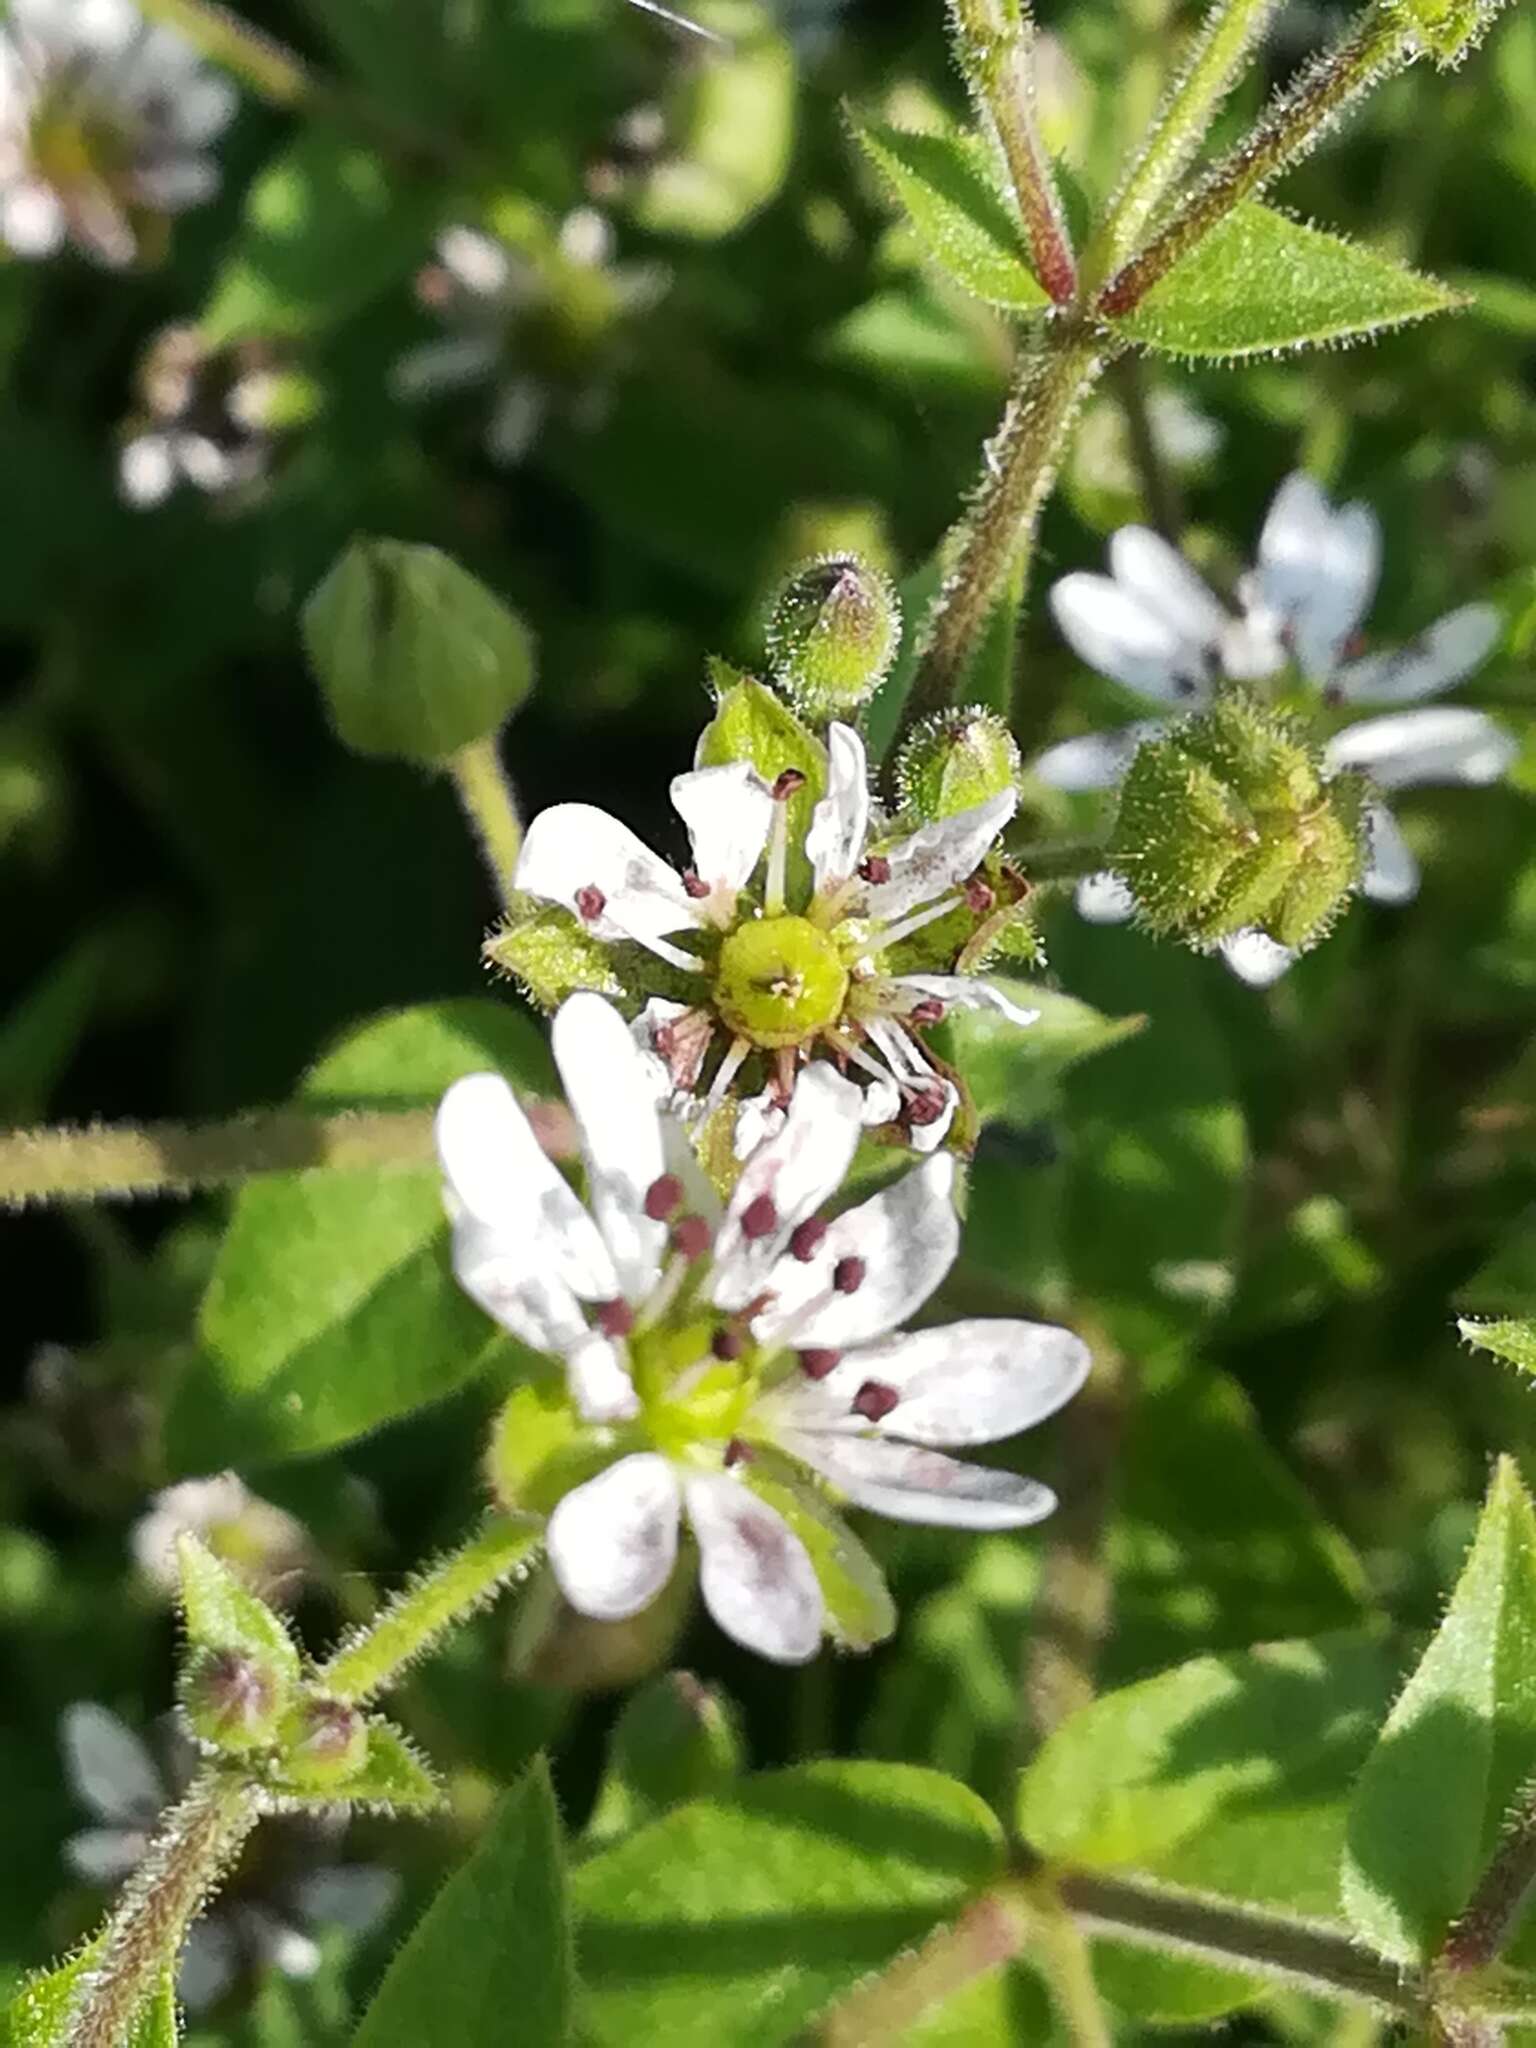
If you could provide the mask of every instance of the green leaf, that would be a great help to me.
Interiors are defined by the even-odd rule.
[[[742,1773],[744,1753],[736,1712],[723,1693],[684,1671],[671,1671],[648,1681],[627,1700],[610,1738],[607,1766],[584,1839],[586,1848],[599,1848],[690,1799],[723,1791]]]
[[[298,1650],[279,1616],[245,1587],[235,1573],[189,1531],[182,1533],[177,1544],[181,1599],[189,1640],[202,1649],[239,1653],[295,1682],[301,1669]]]
[[[1149,347],[1178,356],[1228,358],[1362,336],[1459,307],[1464,301],[1446,286],[1368,248],[1330,235],[1255,201],[1235,208],[1150,290],[1135,310],[1108,323],[1122,334]]]
[[[496,1353],[497,1331],[452,1280],[439,1179],[434,1170],[311,1172],[249,1183],[237,1199],[200,1313],[202,1354],[181,1380],[167,1425],[171,1458],[180,1470],[196,1472],[308,1454],[338,1444],[455,1391]],[[361,1026],[313,1070],[303,1086],[304,1099],[328,1110],[382,1103],[431,1107],[452,1079],[477,1069],[496,1068],[534,1090],[547,1085],[547,1056],[531,1021],[507,1005],[472,999],[397,1012]]]
[[[1461,1317],[1457,1326],[1463,1339],[1474,1346],[1484,1350],[1525,1372],[1536,1374],[1536,1322],[1522,1319],[1510,1319],[1482,1322]]]
[[[334,727],[344,744],[365,755],[436,764],[476,740],[496,735],[533,688],[533,643],[521,619],[480,581],[435,547],[364,537],[353,541],[306,603],[301,619],[304,642]]]
[[[529,2048],[566,2043],[568,2035],[573,1972],[559,1816],[546,1770],[542,1763],[503,1798],[473,1855],[446,1883],[387,1972],[355,2036],[352,2048],[420,2048],[423,2042],[441,2041],[459,2048],[502,2048],[511,2036]]]
[[[984,174],[980,153],[953,136],[904,132],[881,123],[854,123],[854,134],[903,209],[924,248],[950,278],[982,301],[1013,311],[1034,311],[1048,304],[1048,296],[1033,276],[1022,235],[999,191]]]
[[[266,165],[248,191],[241,230],[235,235],[198,327],[208,347],[217,348],[243,336],[278,337],[312,335],[332,326],[407,279],[429,249],[443,200],[437,183],[421,174],[394,170],[373,149],[319,127],[307,126],[297,140]]]
[[[340,1803],[393,1815],[407,1814],[424,1815],[439,1811],[445,1802],[444,1788],[401,1730],[383,1717],[368,1717],[368,1754],[360,1771],[340,1783],[312,1789],[283,1783],[274,1790],[273,1799],[285,1809],[336,1807]]]
[[[995,975],[988,978],[1023,1007],[1039,1011],[1038,1021],[1023,1032],[993,1009],[955,1010],[945,1022],[946,1053],[965,1079],[982,1124],[1000,1121],[1024,1131],[1055,1105],[1058,1078],[1081,1061],[1137,1035],[1147,1021],[1141,1016],[1110,1018],[1073,996],[1041,986]]]
[[[1344,1904],[1358,1933],[1387,1957],[1406,1965],[1428,1960],[1463,1907],[1494,1846],[1515,1795],[1536,1768],[1536,1515],[1512,1459],[1499,1460],[1472,1545],[1443,1621],[1390,1716],[1361,1776],[1350,1819],[1343,1873]]]
[[[734,1791],[678,1809],[587,1862],[572,1879],[583,1971],[582,2036],[597,2048],[631,2048],[636,2041],[666,2041],[671,2048],[764,2048],[793,2041],[830,2002],[962,1911],[1001,1871],[1003,1841],[995,1819],[968,1789],[931,1771],[882,1764],[825,1762],[748,1779]]]

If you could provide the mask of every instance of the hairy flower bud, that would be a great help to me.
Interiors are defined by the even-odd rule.
[[[941,712],[917,727],[904,745],[897,764],[897,787],[904,808],[924,822],[959,814],[1016,785],[1020,766],[1019,749],[1004,721],[995,713],[976,705]]]
[[[288,1677],[275,1663],[231,1649],[195,1650],[182,1673],[179,1690],[181,1706],[191,1733],[200,1740],[228,1753],[241,1753],[271,1745],[290,1697]]]
[[[1283,945],[1300,951],[1323,936],[1359,881],[1364,861],[1363,783],[1351,774],[1327,778],[1319,751],[1286,719],[1236,692],[1223,695],[1206,711],[1140,747],[1122,788],[1119,814],[1107,849],[1109,865],[1131,886],[1144,922],[1153,930],[1205,948],[1250,927]]]
[[[282,1723],[278,1737],[281,1752],[280,1775],[308,1791],[341,1786],[357,1774],[368,1756],[369,1732],[363,1715],[349,1703],[314,1693],[299,1703]]]
[[[886,577],[860,557],[844,553],[825,556],[798,569],[782,587],[771,609],[766,642],[776,682],[811,721],[824,721],[856,711],[884,678],[899,643],[901,616],[897,594]]]

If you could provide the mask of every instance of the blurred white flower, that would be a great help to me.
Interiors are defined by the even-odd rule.
[[[227,81],[206,68],[192,46],[168,27],[148,22],[130,0],[13,0],[0,29],[0,237],[18,257],[46,257],[70,241],[98,261],[121,269],[140,256],[146,223],[205,201],[218,187],[218,170],[207,149],[232,118],[237,97]]]
[[[699,1172],[681,1127],[657,1111],[666,1080],[602,997],[577,993],[556,1014],[552,1045],[586,1158],[590,1213],[541,1149],[509,1086],[495,1074],[470,1075],[447,1091],[436,1121],[458,1280],[474,1300],[524,1344],[562,1361],[574,1410],[568,1442],[535,1423],[572,1475],[548,1520],[548,1554],[562,1594],[583,1615],[621,1621],[649,1605],[672,1576],[684,1519],[699,1546],[703,1599],[718,1625],[744,1646],[784,1664],[809,1660],[826,1632],[866,1644],[887,1630],[849,1625],[843,1588],[854,1583],[866,1608],[889,1602],[877,1569],[826,1505],[824,1492],[899,1520],[982,1529],[1023,1528],[1051,1512],[1055,1498],[1040,1482],[950,1458],[939,1447],[989,1444],[1039,1423],[1078,1391],[1090,1363],[1086,1347],[1066,1329],[1016,1320],[972,1320],[903,1335],[899,1328],[944,1279],[958,1250],[953,1158],[942,1153],[828,1223],[817,1212],[840,1191],[861,1135],[861,1091],[823,1063],[800,1076],[779,1133],[750,1154],[724,1207]],[[501,1427],[508,1459],[521,1457],[515,1398]]]
[[[269,348],[256,341],[209,353],[194,328],[174,327],[163,331],[148,352],[140,379],[144,411],[132,422],[118,454],[120,491],[127,502],[143,510],[159,505],[183,482],[212,497],[253,486],[268,474],[275,449],[276,396],[281,378]]]
[[[201,2010],[218,2000],[242,1971],[267,1965],[296,1980],[312,1976],[322,1960],[316,1934],[335,1926],[359,1936],[379,1924],[393,1908],[401,1889],[396,1874],[378,1866],[335,1864],[325,1853],[338,1828],[302,1823],[276,1823],[267,1834],[286,1828],[293,1844],[303,1840],[303,1869],[289,1875],[257,1861],[248,1879],[244,1866],[190,1931],[178,1968],[177,1993],[188,2009]],[[164,1773],[143,1741],[116,1715],[91,1702],[76,1702],[61,1715],[60,1738],[67,1779],[74,1796],[94,1823],[67,1839],[63,1854],[72,1871],[89,1883],[111,1888],[132,1874],[145,1855],[162,1811],[185,1789],[196,1760],[191,1745],[175,1729],[169,1730]]]
[[[250,1492],[238,1475],[228,1473],[180,1482],[157,1493],[130,1533],[130,1546],[136,1565],[147,1582],[163,1597],[175,1598],[181,1581],[175,1546],[182,1533],[194,1533],[267,1599],[291,1597],[313,1553],[308,1533],[295,1516]]]
[[[1298,471],[1280,485],[1261,530],[1256,567],[1239,582],[1237,610],[1224,606],[1182,555],[1156,533],[1136,525],[1118,530],[1109,541],[1110,576],[1075,571],[1053,585],[1049,603],[1063,635],[1083,661],[1166,715],[1053,745],[1030,765],[1040,780],[1067,792],[1106,790],[1119,784],[1142,740],[1165,729],[1168,713],[1202,709],[1225,682],[1264,682],[1295,670],[1326,707],[1416,704],[1454,688],[1482,664],[1498,640],[1502,622],[1495,606],[1471,603],[1444,616],[1403,647],[1380,653],[1358,653],[1356,639],[1375,593],[1380,567],[1380,527],[1373,511],[1358,501],[1335,509],[1315,481]],[[1437,784],[1488,784],[1504,774],[1517,752],[1513,738],[1484,713],[1456,705],[1357,720],[1332,735],[1323,751],[1330,771],[1360,770],[1382,791]],[[1362,891],[1382,903],[1407,903],[1419,890],[1419,868],[1389,807],[1378,800],[1367,809],[1369,841]],[[1296,956],[1258,931],[1238,933],[1219,948],[1230,968],[1251,985],[1266,986],[1288,969]],[[1079,884],[1078,910],[1093,922],[1120,922],[1134,914],[1134,899],[1120,878],[1105,872]]]

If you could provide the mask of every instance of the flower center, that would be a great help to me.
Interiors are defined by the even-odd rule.
[[[736,1034],[763,1048],[790,1047],[811,1039],[842,1016],[849,976],[833,940],[803,917],[786,915],[759,919],[741,926],[726,939],[721,949],[715,983],[715,1000],[721,1016]]]
[[[60,88],[48,94],[34,113],[28,138],[31,161],[38,175],[58,192],[68,194],[92,188],[110,189],[128,166],[131,150],[118,125],[94,108],[77,90]]]

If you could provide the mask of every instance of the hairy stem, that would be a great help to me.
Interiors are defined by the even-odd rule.
[[[447,764],[463,808],[492,879],[502,908],[509,911],[515,906],[514,878],[523,837],[523,829],[509,782],[501,762],[495,736],[487,736],[464,747],[450,757]]]
[[[1132,459],[1150,523],[1173,545],[1178,546],[1184,525],[1184,508],[1177,480],[1158,447],[1139,361],[1129,354],[1117,362],[1115,376]]]
[[[1083,1930],[1062,1905],[1054,1903],[1039,1912],[1036,1925],[1039,1957],[1058,2013],[1075,2048],[1112,2048],[1113,2035],[1094,1979],[1089,1942]]]
[[[1310,151],[1360,98],[1390,72],[1407,66],[1418,52],[1399,12],[1383,3],[1367,12],[1359,24],[1276,99],[1252,131],[1211,169],[1148,244],[1113,276],[1099,297],[1096,310],[1111,316],[1131,311],[1185,254],[1242,201],[1255,195]]]
[[[317,1680],[332,1695],[355,1704],[368,1700],[396,1680],[405,1667],[427,1652],[449,1629],[492,1600],[508,1581],[524,1574],[543,1542],[543,1523],[495,1515],[464,1545],[428,1568],[394,1597],[368,1625],[346,1641],[318,1671]]]
[[[956,50],[983,124],[992,130],[1006,165],[1028,241],[1036,278],[1054,303],[1070,302],[1076,288],[1076,268],[1065,219],[1035,115],[1031,31],[1021,0],[949,0]]]
[[[1194,155],[1274,10],[1277,0],[1216,0],[1192,49],[1182,76],[1168,91],[1147,138],[1089,251],[1087,266],[1095,283],[1114,271],[1134,252],[1143,229]]]
[[[146,1856],[126,1887],[102,1935],[100,1960],[84,1974],[62,2035],[69,2048],[120,2048],[166,1975],[174,1969],[187,1929],[260,1816],[258,1797],[250,1787],[214,1769],[196,1778],[181,1800],[164,1818]]]
[[[212,0],[139,0],[145,15],[175,29],[206,58],[235,74],[266,100],[281,106],[297,106],[311,96],[313,83],[300,57]]]
[[[79,1128],[41,1128],[0,1133],[0,1206],[20,1207],[48,1201],[106,1199],[179,1194],[240,1181],[258,1175],[321,1168],[333,1170],[420,1168],[434,1158],[431,1113],[425,1110],[348,1111],[327,1115],[298,1109],[257,1112],[211,1124],[96,1125]]]
[[[925,627],[926,647],[904,717],[904,729],[949,704],[959,691],[988,619],[1010,573],[1026,569],[1038,518],[1055,478],[1074,417],[1103,368],[1106,344],[1089,332],[1053,328],[1021,361],[1000,426],[987,447],[984,474],[971,507],[948,539],[948,569]]]
[[[1536,1787],[1528,1786],[1505,1826],[1505,1830],[1466,1907],[1447,1936],[1436,1965],[1437,1973],[1450,1978],[1484,1968],[1498,1960],[1521,1919],[1536,1879]]]

